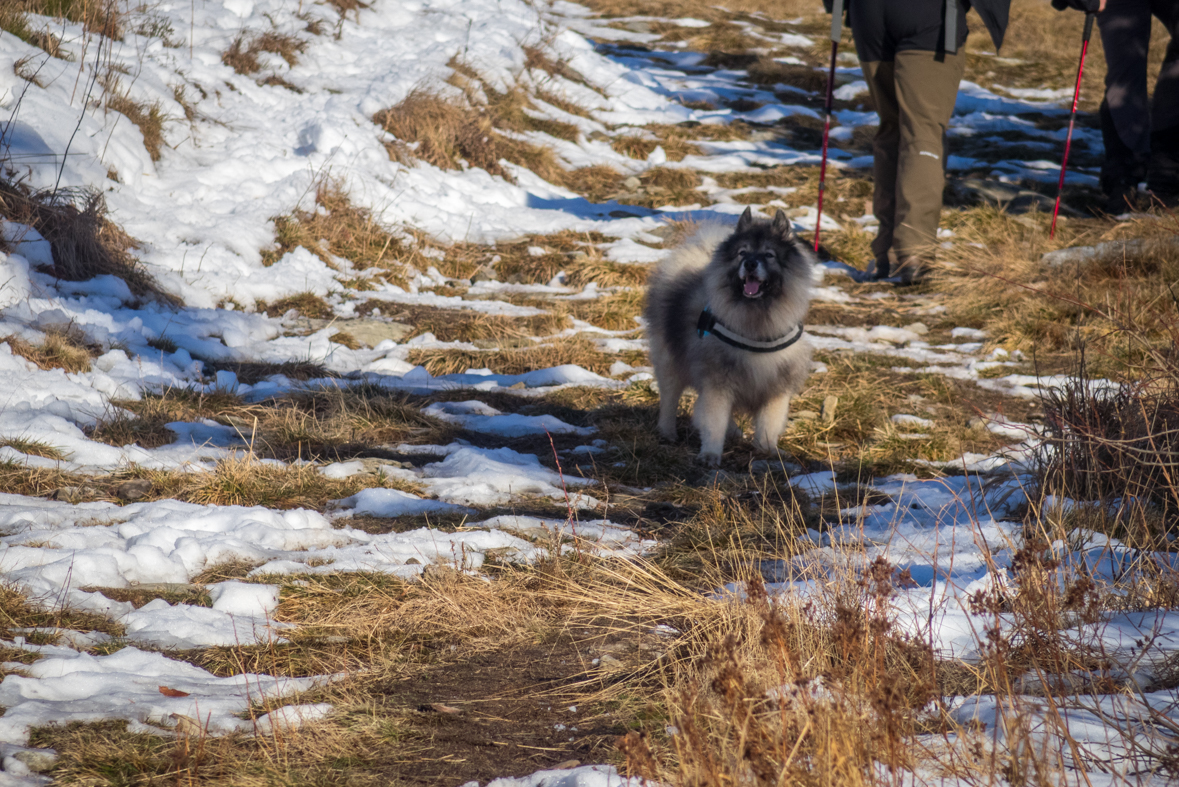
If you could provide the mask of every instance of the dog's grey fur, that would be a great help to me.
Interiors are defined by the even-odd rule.
[[[699,394],[692,420],[702,439],[699,461],[714,467],[719,464],[726,434],[741,436],[732,416],[735,409],[753,414],[755,447],[762,452],[774,453],[787,421],[790,399],[800,391],[809,373],[812,349],[805,336],[787,348],[776,352],[760,353],[732,347],[712,335],[698,336],[697,320],[707,306],[721,324],[741,336],[758,341],[773,341],[789,335],[801,325],[809,306],[815,260],[808,247],[795,236],[787,216],[779,211],[772,222],[754,219],[748,208],[736,226],[706,225],[656,267],[651,276],[645,313],[650,353],[660,391],[659,433],[667,440],[675,441],[678,403],[686,387],[694,388]]]

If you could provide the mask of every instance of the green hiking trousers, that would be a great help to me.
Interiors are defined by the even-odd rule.
[[[890,61],[862,62],[862,69],[881,122],[874,142],[874,213],[879,223],[879,231],[871,247],[877,260],[922,269],[933,259],[945,180],[945,160],[944,139],[953,110],[965,63],[964,51],[946,55],[940,61],[932,51],[902,50]]]

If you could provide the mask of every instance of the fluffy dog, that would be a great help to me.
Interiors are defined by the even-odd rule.
[[[668,441],[676,440],[676,418],[680,397],[688,386],[699,392],[692,420],[702,439],[699,461],[711,467],[719,464],[726,434],[741,436],[732,415],[736,409],[753,414],[755,445],[760,452],[774,453],[787,421],[790,399],[800,391],[809,373],[812,349],[803,333],[802,322],[809,308],[814,258],[807,246],[794,235],[789,219],[780,210],[772,221],[755,219],[747,207],[735,228],[707,224],[655,268],[650,279],[645,315],[651,356],[660,392],[659,432]]]

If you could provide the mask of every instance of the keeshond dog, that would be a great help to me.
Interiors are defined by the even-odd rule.
[[[755,219],[747,207],[735,228],[708,224],[656,266],[650,277],[645,316],[651,356],[660,393],[659,431],[663,438],[675,442],[678,402],[687,387],[699,393],[692,420],[702,440],[699,461],[708,466],[719,465],[726,433],[737,439],[741,433],[732,417],[735,411],[749,412],[754,420],[754,444],[760,452],[773,453],[786,426],[790,399],[801,390],[810,370],[812,349],[801,328],[809,306],[815,259],[805,243],[797,238],[786,215],[779,210],[772,221]]]

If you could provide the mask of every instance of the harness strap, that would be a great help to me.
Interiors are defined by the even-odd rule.
[[[711,312],[709,308],[705,308],[701,313],[697,325],[698,336],[702,339],[708,335],[712,335],[724,343],[741,350],[760,353],[769,353],[781,351],[793,345],[803,336],[804,330],[802,324],[798,325],[791,335],[767,342],[749,339],[738,334],[725,327]]]

